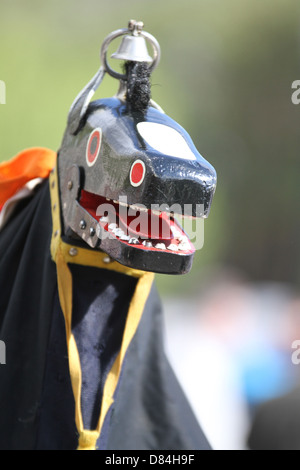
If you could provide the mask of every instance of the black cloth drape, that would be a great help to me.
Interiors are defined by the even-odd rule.
[[[56,267],[50,256],[50,246],[52,226],[48,181],[45,181],[34,196],[21,202],[14,216],[0,234],[0,340],[6,343],[6,365],[0,365],[0,449],[76,449],[78,440],[74,418],[74,403],[69,372],[64,321],[59,302],[57,290]],[[160,303],[154,286],[145,307],[140,325],[127,353],[117,392],[117,397],[102,431],[98,444],[98,449],[125,450],[154,449],[179,450],[209,449],[209,445],[193,414],[167,361],[163,347],[163,323]],[[82,399],[83,418],[87,426],[93,427],[99,414],[104,377],[118,352],[130,299],[134,291],[136,280],[132,277],[106,270],[72,265],[73,287],[73,329],[80,354],[83,378]]]

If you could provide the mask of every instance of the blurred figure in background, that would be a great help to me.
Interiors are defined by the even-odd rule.
[[[239,276],[230,272],[223,272],[213,276],[214,282],[201,288],[201,295],[197,301],[181,303],[173,300],[166,301],[167,313],[167,339],[170,359],[190,401],[214,449],[221,450],[239,450],[247,448],[247,440],[252,420],[255,416],[257,409],[264,401],[277,397],[293,389],[300,379],[300,370],[292,364],[292,337],[298,334],[300,339],[299,316],[290,308],[294,301],[292,292],[283,285],[273,284],[251,284]],[[261,434],[267,439],[266,426]],[[274,427],[276,413],[272,413]],[[270,429],[271,433],[276,433],[276,429]],[[280,428],[280,420],[276,427]],[[277,402],[272,407],[276,408]]]
[[[285,343],[293,345],[293,354],[291,348],[291,361],[293,365],[294,378],[297,385],[293,389],[279,397],[263,403],[257,408],[253,421],[248,440],[249,446],[252,450],[300,450],[300,388],[299,377],[300,373],[299,364],[300,313],[300,297],[296,296],[291,298],[286,310],[282,314],[286,321],[285,327],[283,329],[283,335],[285,335]],[[295,350],[295,337],[297,337],[296,344],[299,350]],[[285,386],[290,385],[291,381],[283,385]]]

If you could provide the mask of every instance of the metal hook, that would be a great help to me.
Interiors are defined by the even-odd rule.
[[[101,59],[102,65],[96,74],[92,79],[79,94],[74,101],[70,109],[68,117],[68,129],[71,134],[75,134],[78,130],[81,121],[95,92],[100,85],[106,72],[113,77],[119,79],[122,87],[127,78],[125,74],[118,73],[111,68],[107,62],[107,51],[110,44],[115,38],[126,35],[135,36],[141,35],[151,43],[153,50],[153,59],[149,69],[151,73],[157,66],[161,55],[159,43],[151,34],[143,31],[143,23],[132,20],[129,23],[128,28],[120,29],[111,33],[104,41],[101,48]]]
[[[151,64],[149,67],[151,74],[157,66],[160,60],[161,55],[160,46],[158,42],[154,36],[147,32],[143,31],[143,23],[132,20],[129,23],[128,28],[120,29],[113,32],[105,39],[102,45],[100,57],[101,57],[101,61],[106,72],[113,77],[121,80],[126,81],[127,75],[118,73],[110,67],[107,61],[107,51],[110,44],[116,38],[130,34],[130,36],[141,36],[150,42],[153,49],[153,59]]]

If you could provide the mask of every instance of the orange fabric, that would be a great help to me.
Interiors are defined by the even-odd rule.
[[[47,178],[55,165],[57,154],[51,150],[44,148],[32,148],[23,151],[16,156],[11,161],[0,163],[0,209],[4,204],[5,202],[13,196],[29,181],[36,178]]]

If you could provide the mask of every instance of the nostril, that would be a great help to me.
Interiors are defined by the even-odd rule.
[[[144,162],[140,160],[136,160],[133,164],[131,168],[130,175],[130,182],[132,186],[137,187],[141,185],[144,180],[146,172],[146,168]]]

